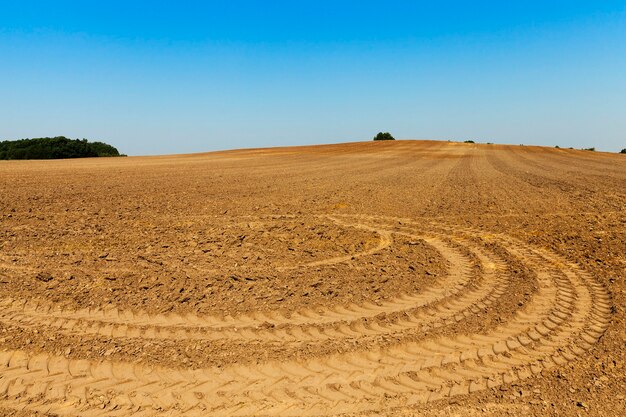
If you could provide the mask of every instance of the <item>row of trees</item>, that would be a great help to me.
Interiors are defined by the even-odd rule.
[[[114,147],[108,144],[101,142],[90,142],[86,139],[69,139],[63,136],[50,138],[49,137],[17,140],[0,142],[0,160],[42,159],[58,159],[71,158],[120,156],[119,151]]]
[[[379,132],[373,139],[374,141],[383,140],[395,140],[395,138],[388,132]],[[464,143],[476,143],[472,140],[465,140]],[[584,148],[584,150],[593,151],[595,151],[595,148]],[[626,154],[626,148],[620,151],[621,154]],[[554,147],[556,148],[560,148],[558,145]],[[488,144],[493,144],[489,142],[488,142]],[[568,149],[572,149],[574,148],[570,148]]]

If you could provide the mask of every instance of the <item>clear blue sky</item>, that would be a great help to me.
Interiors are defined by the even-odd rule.
[[[613,152],[626,147],[626,1],[322,1],[0,1],[0,140],[59,135],[107,141],[130,155],[193,152],[232,148],[342,142],[369,139],[380,130],[389,131],[397,138],[477,140],[495,142],[591,147]]]

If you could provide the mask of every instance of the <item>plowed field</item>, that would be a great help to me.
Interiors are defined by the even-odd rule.
[[[482,145],[424,141],[397,141],[220,152],[190,155],[54,161],[0,161],[0,414],[10,416],[370,416],[624,415],[626,407],[626,321],[626,155],[522,146]]]

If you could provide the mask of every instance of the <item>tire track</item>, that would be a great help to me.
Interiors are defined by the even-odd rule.
[[[433,246],[449,260],[451,265],[447,279],[421,293],[402,295],[379,305],[371,303],[359,305],[354,304],[315,311],[311,309],[304,309],[287,316],[278,312],[258,313],[243,316],[222,318],[191,315],[167,314],[151,315],[146,313],[115,309],[103,310],[91,310],[55,309],[54,305],[40,300],[15,300],[7,298],[0,301],[0,321],[27,326],[37,325],[53,328],[62,333],[83,334],[95,334],[110,337],[136,337],[150,339],[197,339],[218,340],[222,339],[245,340],[305,341],[360,336],[360,330],[372,335],[387,333],[422,326],[439,319],[451,317],[471,307],[476,301],[484,299],[491,295],[495,271],[490,271],[484,284],[468,294],[466,287],[471,277],[469,260],[454,248],[437,238],[427,236],[426,241]],[[378,324],[355,322],[385,314],[392,314],[407,311],[407,319],[387,327],[382,327]],[[391,232],[362,225],[344,224],[346,226],[363,228],[377,232],[382,237],[379,245],[367,253],[376,253],[392,244]],[[313,264],[344,261],[360,256],[364,253],[317,262]],[[437,303],[441,304],[427,311],[414,311]],[[495,293],[501,296],[503,283],[499,282]],[[268,324],[280,329],[267,329]],[[423,238],[414,234],[405,234],[412,237]],[[334,325],[340,328],[325,327]]]
[[[178,370],[127,363],[74,360],[48,355],[34,355],[21,351],[0,352],[0,397],[4,405],[66,415],[96,416],[228,415],[328,415],[418,404],[470,393],[527,378],[575,359],[591,348],[607,327],[610,310],[609,299],[605,289],[577,266],[544,249],[529,247],[507,236],[490,235],[489,239],[498,243],[522,263],[536,272],[539,289],[532,299],[507,322],[482,334],[439,338],[399,344],[384,350],[359,351],[307,360],[293,360],[280,363],[270,362],[252,366],[237,366],[191,370]],[[453,293],[434,291],[449,308],[436,310],[431,316],[450,314],[456,306],[468,314],[480,314],[480,304],[490,289],[495,297],[505,291],[497,285],[506,283],[508,277],[502,273],[504,261],[485,251],[476,251],[477,255],[485,270],[482,280],[485,292],[464,290],[455,300]],[[455,235],[466,245],[483,234],[479,231],[436,224],[442,234]],[[398,222],[398,219],[359,216],[351,221],[381,223]],[[430,242],[448,259],[455,253],[432,237]],[[341,317],[353,317],[357,310],[338,311]],[[428,322],[427,316],[416,315],[414,324]],[[367,336],[367,331],[356,328],[354,337]],[[310,324],[318,317],[308,317]]]
[[[308,310],[297,312],[290,317],[272,316],[274,324],[278,325],[278,329],[259,328],[253,324],[248,326],[230,325],[226,323],[220,328],[198,326],[204,318],[197,316],[181,316],[188,321],[183,324],[163,325],[146,324],[156,322],[153,316],[143,313],[118,312],[119,321],[114,321],[91,314],[86,317],[80,312],[72,310],[55,311],[51,304],[34,300],[26,302],[18,300],[5,299],[0,304],[3,310],[0,314],[0,322],[18,324],[23,327],[42,326],[64,334],[94,334],[113,338],[130,337],[145,339],[234,340],[241,342],[259,340],[265,341],[304,342],[332,339],[380,335],[409,330],[427,330],[455,322],[486,308],[504,294],[508,282],[499,275],[505,269],[505,262],[499,259],[488,258],[486,254],[473,250],[486,268],[484,275],[472,288],[467,288],[470,275],[468,260],[439,241],[431,239],[429,243],[456,260],[453,264],[449,275],[456,278],[444,281],[420,294],[407,294],[379,306],[373,304],[340,306],[330,311],[334,314],[320,314],[317,318]],[[365,319],[375,319],[382,314],[391,316],[403,313],[402,317],[383,324]]]

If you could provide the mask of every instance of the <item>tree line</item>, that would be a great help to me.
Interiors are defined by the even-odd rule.
[[[51,137],[0,141],[0,160],[48,159],[82,158],[87,157],[103,157],[122,156],[116,148],[108,144],[96,141],[90,142],[86,139],[70,139],[63,136]]]

